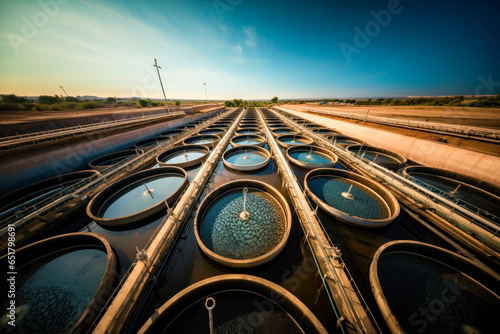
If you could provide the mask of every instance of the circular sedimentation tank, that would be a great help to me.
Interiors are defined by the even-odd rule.
[[[135,143],[134,146],[137,149],[147,150],[154,146],[160,145],[170,140],[170,138],[168,137],[154,137],[147,139],[141,140]]]
[[[253,127],[251,128],[237,129],[235,133],[235,135],[239,136],[240,135],[262,135],[263,133],[261,128],[255,128]]]
[[[118,276],[116,258],[108,242],[103,238],[95,234],[87,233],[72,233],[54,237],[37,242],[16,250],[16,259],[17,279],[15,283],[16,290],[15,295],[16,307],[15,330],[20,333],[85,333],[101,310],[114,289]],[[0,324],[0,332],[7,332],[11,326],[7,324],[7,314],[3,314]],[[8,268],[8,255],[0,257],[0,262],[3,268]],[[6,297],[2,303],[5,311],[8,306]],[[1,278],[3,282],[7,281],[8,275]]]
[[[200,130],[198,133],[198,135],[216,135],[220,137],[222,137],[226,130],[222,128],[212,128],[208,129]]]
[[[262,127],[259,125],[239,125],[237,129],[238,130],[255,129],[262,130]]]
[[[352,137],[344,135],[337,135],[329,138],[333,143],[335,145],[343,148],[347,148],[349,146],[354,145],[365,144],[365,142],[359,139]]]
[[[468,259],[453,252],[431,245],[415,241],[392,241],[381,246],[375,254],[370,267],[369,278],[377,304],[392,333],[414,332],[449,333],[493,333],[498,331],[498,315],[500,314],[499,279],[498,275],[487,272]]]
[[[313,313],[296,297],[290,292],[276,284],[264,279],[254,276],[239,274],[231,274],[212,277],[196,283],[186,288],[177,294],[159,308],[151,318],[141,327],[138,334],[175,333],[210,333],[208,309],[212,312],[214,333],[318,333],[327,334],[326,330]]]
[[[304,146],[293,146],[287,149],[286,154],[288,160],[298,166],[306,169],[325,168],[334,168],[339,158],[334,153],[324,148],[319,147],[310,145],[306,145]]]
[[[225,166],[235,170],[244,171],[250,171],[257,170],[264,167],[269,163],[270,159],[270,153],[265,149],[261,147],[253,146],[237,146],[225,151],[222,157]]]
[[[313,141],[310,139],[304,136],[300,135],[282,135],[277,137],[278,144],[285,148],[288,148],[293,146],[312,145]]]
[[[0,218],[10,215],[26,207],[30,206],[47,199],[63,190],[66,187],[68,187],[84,179],[98,174],[97,170],[90,170],[86,171],[82,171],[69,173],[46,179],[24,187],[15,190],[0,197]]]
[[[160,153],[156,158],[157,163],[162,167],[174,166],[183,168],[187,168],[195,166],[199,164],[207,158],[210,152],[210,150],[207,146],[203,145],[185,145],[181,146],[178,146]]]
[[[369,160],[387,168],[392,170],[396,170],[402,167],[407,161],[407,160],[404,156],[391,151],[366,145],[352,145],[347,147],[347,150],[357,155],[357,157]]]
[[[144,152],[143,150],[135,149],[131,149],[129,150],[125,150],[116,152],[99,157],[89,162],[89,167],[95,170],[100,171],[104,170],[126,159],[129,159],[143,154]]]
[[[242,146],[258,146],[263,147],[265,144],[265,138],[259,135],[238,135],[240,136],[235,136],[231,138],[231,144],[233,147]]]
[[[432,185],[431,190],[442,196],[447,197],[452,196],[461,200],[459,204],[464,206],[475,212],[478,208],[482,209],[484,214],[497,224],[500,225],[500,187],[493,184],[476,178],[453,172],[441,169],[423,166],[409,166],[402,171],[405,177],[412,177],[416,179],[416,183],[427,188]]]
[[[122,227],[142,220],[167,208],[166,202],[170,207],[174,203],[183,191],[188,186],[188,180],[186,172],[182,168],[174,167],[160,167],[139,172],[124,178],[110,185],[95,196],[90,202],[87,207],[87,215],[101,225],[108,227]]]
[[[198,136],[193,136],[185,139],[184,141],[183,139],[183,144],[188,145],[203,145],[208,147],[211,148],[215,147],[218,142],[219,142],[221,137],[220,137],[216,135],[196,135]]]
[[[399,204],[395,197],[384,187],[376,182],[353,172],[329,168],[319,168],[309,172],[306,176],[304,182],[304,186],[307,193],[317,205],[329,214],[343,222],[353,225],[370,228],[382,227],[387,225],[393,221],[399,214],[400,210]]]
[[[164,131],[159,134],[159,136],[164,137],[170,138],[170,139],[179,135],[183,133],[183,130],[181,129],[172,129],[170,130]]]
[[[271,131],[275,137],[278,137],[282,135],[299,135],[300,132],[290,127],[276,127],[271,130]]]
[[[291,212],[287,202],[281,193],[266,183],[253,180],[238,180],[227,183],[208,194],[199,207],[194,220],[194,229],[197,242],[201,250],[211,259],[226,266],[238,268],[248,268],[264,264],[275,258],[284,248],[288,239],[291,228]]]

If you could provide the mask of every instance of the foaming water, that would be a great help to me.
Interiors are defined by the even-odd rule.
[[[300,161],[309,163],[314,164],[329,164],[333,163],[333,160],[324,154],[318,152],[306,150],[295,150],[297,151],[290,152],[289,155],[293,158]]]
[[[239,189],[225,193],[217,198],[207,209],[201,223],[200,233],[203,243],[211,250],[221,256],[233,259],[251,259],[265,254],[275,248],[282,241],[286,227],[286,217],[283,209],[275,198],[263,191],[250,188],[247,196],[246,210],[250,213],[249,220],[240,220],[240,214],[243,210],[244,202],[243,189]]]
[[[238,151],[228,155],[225,159],[228,162],[235,165],[245,165],[243,166],[255,165],[264,162],[267,158],[263,153],[256,151]]]

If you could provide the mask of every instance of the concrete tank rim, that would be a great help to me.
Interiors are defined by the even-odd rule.
[[[304,140],[306,141],[305,145],[313,145],[314,141],[311,139],[303,135],[296,135],[282,134],[284,135],[277,136],[276,139],[279,145],[287,149],[290,147],[295,146],[304,146],[302,145],[296,145],[284,143],[282,141],[283,139],[292,138]]]
[[[391,252],[400,251],[407,248],[406,252],[415,253],[422,256],[418,251],[425,249],[436,252],[440,259],[433,258],[428,255],[425,255],[434,261],[442,262],[441,258],[445,257],[455,259],[460,262],[467,264],[466,269],[464,265],[460,270],[446,263],[444,263],[458,271],[468,270],[466,275],[471,276],[471,279],[476,280],[480,272],[480,276],[488,277],[497,282],[500,278],[492,276],[491,274],[475,264],[474,262],[463,256],[443,248],[419,241],[409,240],[395,240],[386,243],[379,247],[375,253],[370,264],[369,273],[369,278],[370,286],[378,307],[382,314],[389,328],[392,333],[404,333],[405,331],[399,322],[396,316],[393,312],[387,299],[380,283],[378,272],[378,262],[381,256]],[[498,296],[498,292],[492,291],[494,293]],[[474,272],[469,270],[474,267]],[[487,288],[491,290],[491,287],[485,287]]]
[[[161,167],[140,171],[123,178],[113,183],[102,190],[95,196],[90,201],[87,206],[86,211],[87,215],[97,223],[102,226],[109,227],[124,227],[138,222],[157,213],[166,207],[165,201],[170,205],[174,203],[187,186],[189,182],[187,174],[185,170],[179,167],[171,166],[166,167]],[[183,183],[175,192],[161,202],[155,205],[130,215],[114,218],[105,218],[99,217],[99,211],[108,199],[126,186],[148,177],[163,174],[178,174],[184,177]]]
[[[189,144],[190,145],[185,145],[173,147],[162,152],[156,157],[156,162],[162,167],[168,167],[172,166],[175,167],[186,168],[191,167],[197,165],[207,158],[210,152],[210,148],[205,145]],[[206,153],[202,157],[188,161],[184,163],[172,163],[172,164],[161,161],[164,157],[182,150],[202,150]]]
[[[250,134],[251,135],[243,135],[233,136],[231,139],[231,144],[233,147],[244,146],[258,146],[262,147],[264,146],[266,142],[264,137],[263,136]],[[243,145],[235,143],[236,140],[240,139],[244,139],[246,138],[250,138],[255,139],[260,141],[259,143],[251,145],[250,143],[249,145],[245,144]]]
[[[229,149],[225,151],[222,155],[223,164],[227,167],[235,170],[242,171],[252,171],[260,169],[268,165],[271,157],[271,155],[269,151],[262,147],[254,145],[239,145],[241,146],[236,146]],[[226,157],[235,152],[242,151],[242,150],[262,152],[266,156],[266,160],[260,163],[252,165],[239,165],[233,164],[227,161]]]
[[[399,203],[392,193],[385,187],[379,183],[367,177],[361,175],[354,172],[331,168],[317,168],[307,173],[304,179],[304,187],[305,191],[318,206],[331,215],[343,222],[352,225],[367,228],[378,228],[387,226],[399,215],[400,211]],[[348,214],[333,207],[324,202],[313,193],[308,186],[308,182],[312,177],[323,175],[337,176],[350,179],[362,184],[369,188],[379,196],[385,203],[388,207],[390,211],[389,217],[377,219],[367,219]]]
[[[99,308],[99,298],[105,291],[114,292],[113,286],[117,280],[118,260],[112,248],[107,240],[98,234],[86,232],[74,232],[47,238],[31,243],[16,250],[17,256],[23,256],[23,253],[30,252],[33,248],[35,253],[37,253],[38,248],[42,248],[48,244],[55,244],[53,247],[61,243],[64,244],[69,239],[74,239],[78,240],[85,239],[89,239],[93,242],[99,243],[99,245],[93,244],[84,244],[66,247],[66,249],[74,248],[77,249],[85,249],[84,246],[94,246],[100,248],[106,253],[107,257],[106,268],[100,283],[97,289],[88,305],[72,328],[71,333],[83,330],[85,333],[91,325],[86,319],[95,307],[101,310],[104,305]],[[0,258],[0,263],[7,259],[8,253]],[[33,262],[38,258],[49,255],[47,254],[40,256],[33,255]],[[52,253],[60,251],[65,249],[61,249],[50,252]]]
[[[278,137],[282,135],[300,135],[300,131],[297,130],[292,127],[279,127],[277,128],[269,128],[271,129],[271,133],[276,137]],[[279,133],[276,131],[284,131],[282,130],[287,130],[288,133]]]
[[[217,263],[233,268],[250,268],[259,266],[271,261],[279,255],[287,244],[291,232],[292,218],[291,210],[286,200],[282,194],[272,186],[261,181],[246,179],[231,181],[211,191],[203,200],[200,204],[195,215],[194,222],[194,230],[197,243],[204,254]],[[199,230],[201,226],[200,220],[203,216],[206,209],[212,202],[227,192],[239,187],[243,187],[256,188],[267,192],[273,196],[280,204],[284,211],[286,220],[286,225],[285,232],[279,244],[268,252],[255,258],[240,260],[228,258],[220,255],[209,249],[202,241]]]
[[[263,134],[263,130],[262,128],[258,129],[253,129],[255,128],[250,129],[251,128],[247,129],[237,129],[235,130],[235,134],[236,136],[243,135],[247,135],[246,133],[243,133],[239,131],[248,130],[254,130],[254,132],[249,134],[248,135],[257,135],[262,136]]]
[[[274,294],[284,298],[284,305],[280,305],[298,325],[302,330],[307,326],[306,331],[314,333],[328,333],[317,317],[314,314],[304,303],[289,291],[270,281],[256,276],[244,274],[223,274],[201,280],[185,288],[173,296],[158,309],[143,325],[139,330],[137,334],[145,334],[149,333],[154,334],[150,328],[155,325],[156,321],[161,321],[164,316],[169,316],[165,313],[171,308],[175,308],[175,306],[182,303],[183,299],[188,298],[192,299],[195,298],[200,299],[205,297],[197,297],[198,294],[207,296],[208,294],[222,292],[220,285],[228,287],[229,291],[236,290],[242,290],[241,285],[243,283],[250,287],[244,290],[252,293],[260,287],[259,291],[262,296],[263,292],[260,291],[270,292],[270,296],[263,295],[263,297],[270,300],[276,305],[276,301],[269,297]],[[297,320],[303,316],[308,323],[299,323]],[[207,287],[207,292],[203,291]]]
[[[318,168],[318,166],[322,166],[319,168],[334,168],[338,161],[338,156],[331,151],[322,147],[311,145],[302,145],[298,146],[293,146],[289,147],[286,151],[286,156],[289,161],[298,166],[310,170]],[[329,164],[316,164],[304,162],[296,159],[290,156],[290,153],[294,151],[312,149],[314,151],[322,153],[333,159],[333,161]]]

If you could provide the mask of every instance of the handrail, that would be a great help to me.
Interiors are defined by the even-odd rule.
[[[303,110],[315,113],[329,115],[333,115],[339,117],[383,124],[393,125],[412,128],[418,128],[435,131],[445,132],[453,134],[463,135],[467,137],[473,136],[483,138],[488,138],[498,142],[500,139],[500,132],[494,129],[478,127],[474,127],[461,125],[449,125],[444,123],[430,122],[424,122],[413,120],[405,120],[393,118],[365,115],[350,114],[344,112],[340,112],[329,110],[320,110],[312,108],[308,108]]]
[[[221,115],[217,115],[204,122],[197,125],[192,129],[156,145],[147,150],[144,154],[127,158],[97,174],[86,178],[69,186],[65,187],[59,192],[35,204],[22,209],[12,214],[0,222],[0,242],[5,241],[7,234],[7,227],[10,223],[16,225],[16,230],[19,230],[27,225],[31,224],[37,218],[45,214],[45,216],[59,209],[78,198],[95,190],[105,183],[107,184],[113,182],[124,174],[136,169],[155,157],[159,151],[167,149],[186,138],[196,133],[201,129],[212,124],[229,112],[229,111]],[[57,201],[62,198],[71,193],[73,196],[71,201]]]
[[[317,215],[313,210],[298,182],[295,175],[288,164],[280,148],[263,118],[259,108],[259,116],[265,130],[268,143],[276,158],[276,162],[283,175],[282,181],[285,187],[290,193],[293,204],[299,206],[295,208],[302,213],[297,215],[303,228],[309,231],[304,231],[305,237],[311,248],[314,257],[319,269],[322,273],[322,280],[325,287],[328,292],[329,296],[336,295],[341,298],[331,302],[343,304],[341,317],[338,313],[333,303],[332,305],[337,316],[337,326],[342,332],[346,332],[348,329],[344,327],[343,318],[346,318],[354,327],[356,332],[361,333],[370,333],[376,331],[373,325],[377,326],[379,333],[380,329],[359,290],[352,279],[352,275],[347,276],[348,271],[344,271],[345,265],[341,257],[340,250],[331,243]],[[362,306],[363,305],[364,316],[359,308],[354,305],[356,298]],[[356,295],[348,293],[352,289]],[[321,232],[317,230],[316,226],[320,226]],[[368,318],[369,322],[362,320]],[[340,276],[345,275],[344,279]],[[312,231],[312,235],[308,232]],[[320,261],[324,266],[320,265]],[[330,280],[334,281],[332,284]]]
[[[4,148],[9,149],[10,146],[34,144],[41,141],[53,140],[57,138],[61,138],[67,136],[74,136],[91,132],[106,130],[115,127],[166,118],[170,118],[186,114],[183,112],[174,112],[176,113],[164,114],[159,114],[136,117],[118,120],[107,121],[76,126],[44,131],[30,133],[0,138],[0,149]]]
[[[432,198],[436,201],[447,207],[454,212],[468,218],[479,226],[483,227],[495,235],[500,235],[500,226],[488,218],[488,215],[495,219],[500,219],[492,214],[479,208],[474,212],[467,208],[456,204],[456,200],[452,202],[448,199],[441,196],[413,182],[411,178],[406,178],[383,167],[371,161],[367,162],[358,158],[354,152],[350,152],[334,145],[328,140],[314,133],[308,129],[301,127],[302,131],[315,139],[344,158],[354,163],[367,170],[375,168],[391,178],[398,181],[420,193]],[[284,108],[276,107],[281,111],[286,113],[288,111]],[[281,115],[284,117],[290,122],[294,123],[286,115]],[[462,201],[466,203],[471,207],[477,208],[469,203]],[[483,212],[487,213],[486,216],[481,213]]]
[[[198,197],[200,192],[204,187],[204,183],[209,179],[232,135],[237,125],[243,114],[242,112],[239,117],[227,131],[214,149],[201,168],[177,201],[174,207],[169,212],[141,252],[144,256],[137,257],[127,273],[126,277],[123,278],[117,287],[101,312],[103,316],[98,323],[94,323],[89,331],[94,329],[98,333],[110,333],[119,332],[124,322],[134,303],[132,301],[137,297],[148,282],[148,277],[153,273],[154,265],[161,256],[168,240],[173,240],[175,232],[178,230],[191,210]]]

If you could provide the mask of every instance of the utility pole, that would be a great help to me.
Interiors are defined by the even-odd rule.
[[[368,116],[368,114],[370,110],[369,108],[362,123],[363,124],[366,120]]]
[[[63,86],[59,86],[63,91],[66,95],[68,97],[69,97],[65,90],[64,90]]]
[[[170,113],[170,111],[168,106],[168,102],[165,94],[164,89],[160,75],[159,70],[161,67],[157,65],[157,61],[156,58],[154,58],[155,64],[152,66],[156,67],[158,75],[162,90],[166,104],[168,112],[169,115]]]
[[[203,84],[205,89],[206,101],[208,103],[207,93],[206,86],[208,84],[204,83]]]

